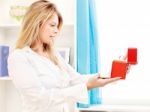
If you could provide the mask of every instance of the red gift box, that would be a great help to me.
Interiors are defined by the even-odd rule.
[[[128,48],[127,57],[127,62],[130,64],[137,64],[137,48]]]
[[[126,77],[127,70],[128,64],[127,62],[118,60],[114,60],[112,63],[111,74],[111,78],[117,77],[121,77],[121,79],[125,79]]]

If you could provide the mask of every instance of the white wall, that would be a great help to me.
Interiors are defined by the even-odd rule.
[[[64,20],[64,25],[61,32],[60,31],[60,36],[59,36],[57,41],[56,42],[56,46],[59,47],[67,47],[71,48],[70,51],[70,64],[73,65],[74,65],[75,41],[75,25],[74,21],[75,9],[75,1],[73,0],[71,0],[66,3],[66,0],[52,0],[53,3],[54,1],[62,13]],[[0,13],[4,15],[1,17],[0,18],[0,44],[4,45],[3,44],[11,46],[11,50],[13,48],[18,37],[18,32],[19,34],[20,27],[16,25],[13,26],[13,24],[18,23],[12,19],[9,14],[10,5],[14,4],[13,3],[13,1],[19,1],[17,0],[0,0]],[[19,112],[22,110],[22,106],[20,97],[18,93],[18,92],[14,86],[11,81],[6,81],[0,80],[0,112]],[[23,2],[24,1],[25,3],[34,1],[36,0],[20,0],[20,1],[21,2]],[[11,25],[12,23],[12,27]]]
[[[134,66],[132,66],[129,74],[127,75],[126,80],[123,80],[113,84],[107,86],[102,89],[103,93],[102,98],[103,96],[103,102],[106,103],[112,103],[135,104],[150,104],[150,68],[150,49],[149,51],[150,45],[150,40],[149,42],[150,34],[150,0],[96,0],[97,8],[99,36],[100,43],[101,71],[104,74],[110,74],[112,60],[114,59],[118,59],[119,54],[120,55],[125,55],[128,47],[137,47],[138,49],[138,65]]]
[[[75,15],[74,12],[75,14],[76,1],[74,0],[49,0],[56,4],[58,9],[62,15],[64,22],[64,24],[74,24],[75,19]]]
[[[63,16],[64,24],[70,25],[71,23],[71,25],[74,24],[75,18],[75,9],[76,5],[75,4],[75,0],[66,0],[68,1],[64,0],[48,0],[50,1],[56,4],[56,5],[58,9],[62,15]],[[4,15],[0,17],[0,24],[9,23],[13,23],[18,22],[14,19],[10,18],[9,9],[10,11],[10,6],[15,5],[23,5],[28,6],[33,2],[38,0],[0,0],[0,14],[2,14]]]

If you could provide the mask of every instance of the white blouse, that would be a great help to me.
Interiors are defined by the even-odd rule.
[[[35,52],[29,47],[26,47],[22,49],[17,49],[12,52],[9,56],[8,61],[8,68],[9,74],[12,78],[13,82],[18,90],[21,96],[23,103],[23,112],[64,112],[64,105],[69,104],[67,105],[76,106],[72,104],[74,104],[77,102],[84,103],[88,103],[88,93],[86,83],[90,76],[81,75],[78,73],[68,64],[60,57],[62,56],[58,56],[61,61],[61,65],[66,69],[63,70],[59,69],[59,67],[54,64],[47,58],[43,56],[41,56]],[[68,112],[73,112],[72,106]]]

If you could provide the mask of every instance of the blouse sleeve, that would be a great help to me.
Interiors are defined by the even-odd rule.
[[[48,89],[44,87],[40,81],[39,77],[38,77],[36,72],[37,72],[31,65],[27,58],[23,53],[17,52],[11,54],[8,59],[8,65],[9,75],[11,76],[14,83],[16,87],[22,95],[23,97],[28,99],[29,102],[39,104],[40,101],[40,106],[50,106],[59,104],[64,102],[67,101],[77,102],[86,103],[88,102],[88,95],[87,88],[85,83],[79,84],[66,88],[61,88],[63,89],[58,88],[54,88]]]
[[[62,65],[65,69],[71,76],[71,85],[74,85],[82,83],[87,83],[87,82],[91,76],[92,77],[94,75],[98,75],[98,73],[94,74],[88,74],[84,75],[86,74],[81,74],[76,71],[70,64],[66,63],[64,59],[63,59],[59,53],[57,53],[57,55],[59,59],[60,60]]]

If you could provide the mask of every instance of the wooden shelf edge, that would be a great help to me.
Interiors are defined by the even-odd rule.
[[[6,81],[9,80],[7,81],[11,80],[11,77],[7,76],[9,77],[5,76],[7,77],[0,77],[0,81],[3,80],[5,81],[6,79]]]

